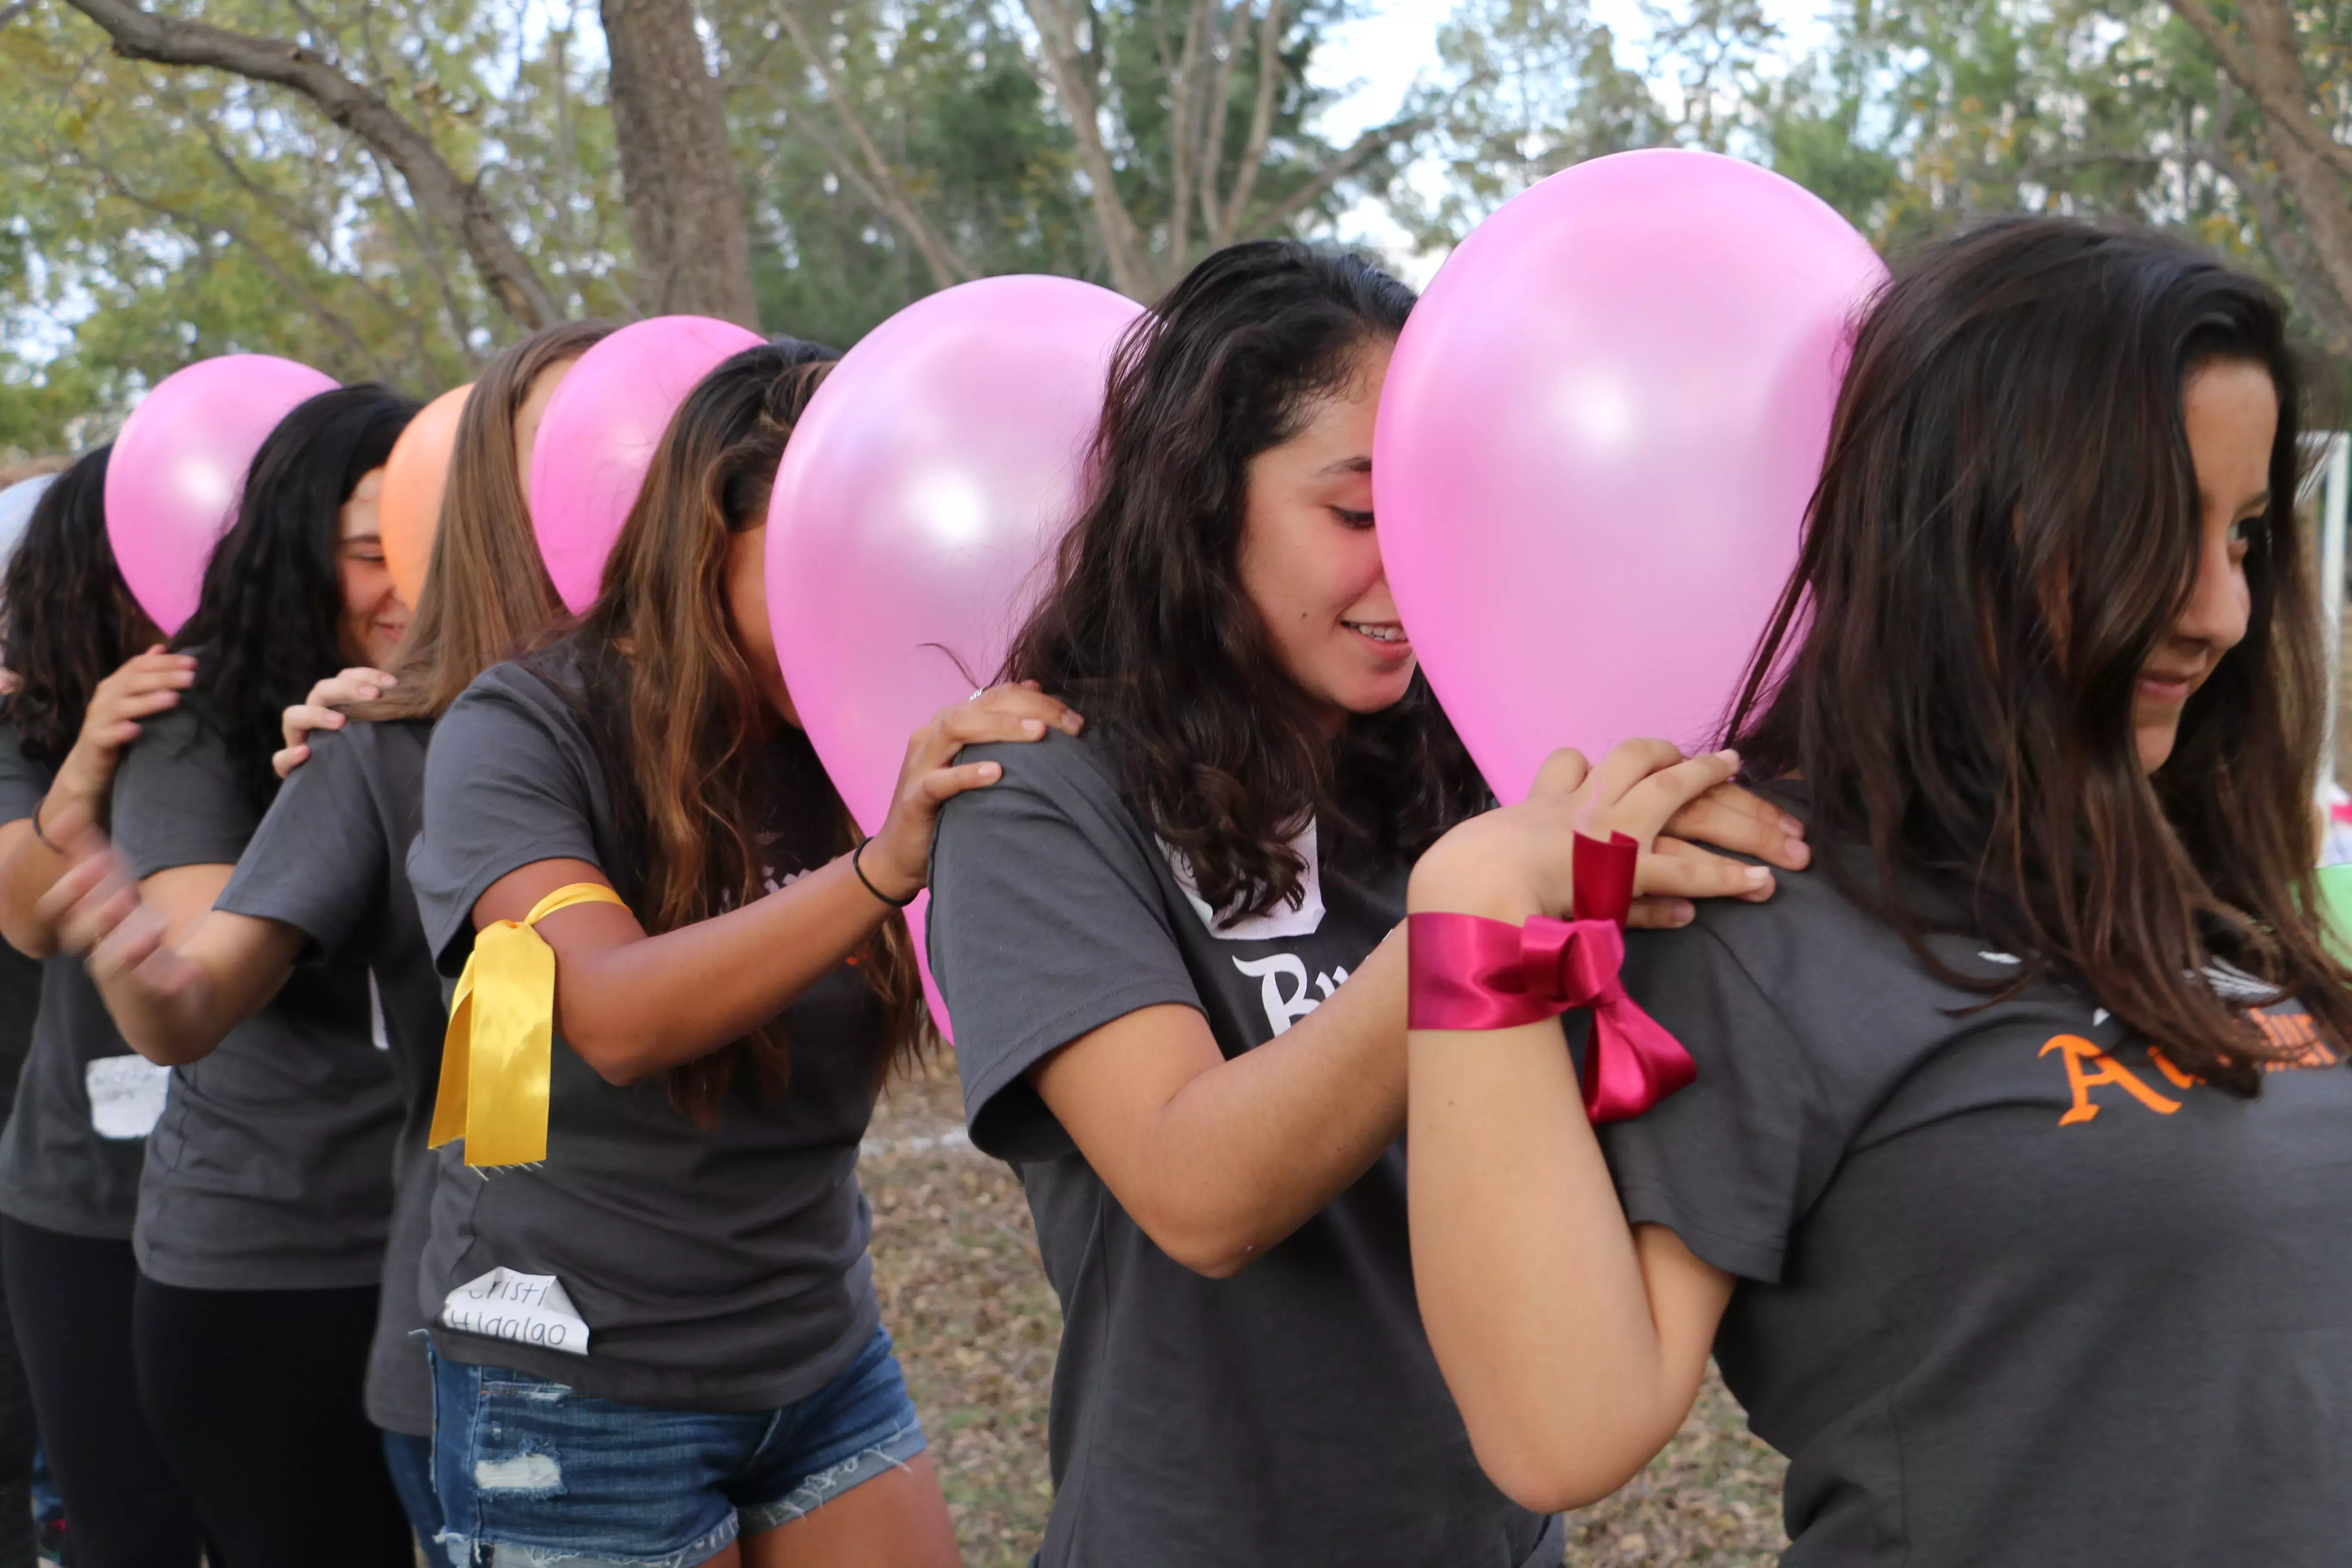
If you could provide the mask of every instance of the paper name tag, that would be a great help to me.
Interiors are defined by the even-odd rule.
[[[134,1054],[95,1058],[86,1065],[85,1079],[93,1129],[102,1138],[120,1141],[142,1139],[151,1133],[164,1109],[171,1070]]]
[[[589,1328],[577,1313],[559,1280],[553,1276],[523,1274],[499,1267],[451,1291],[446,1299],[441,1323],[450,1329],[583,1356],[588,1353]]]

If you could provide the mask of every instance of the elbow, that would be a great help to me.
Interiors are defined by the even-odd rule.
[[[0,937],[12,948],[26,957],[37,962],[45,961],[55,954],[58,950],[54,933],[41,922],[0,919]]]
[[[25,956],[37,961],[45,961],[58,950],[56,932],[47,921],[40,918],[32,906],[33,901],[0,893],[0,939]]]
[[[1521,1508],[1538,1514],[1563,1513],[1592,1506],[1614,1495],[1639,1469],[1597,1480],[1572,1466],[1557,1467],[1526,1459],[1488,1461],[1481,1449],[1481,1466],[1498,1490]]]
[[[214,1045],[190,1042],[161,1042],[131,1040],[126,1037],[126,1040],[141,1057],[158,1066],[171,1068],[190,1065],[210,1055]]]
[[[642,1050],[592,1031],[584,1037],[565,1036],[572,1049],[602,1080],[615,1088],[629,1088],[652,1076],[653,1069],[647,1063]]]
[[[1265,1250],[1265,1242],[1239,1226],[1165,1215],[1148,1218],[1138,1215],[1138,1223],[1159,1248],[1183,1268],[1206,1278],[1219,1280],[1234,1278]]]
[[[1637,1476],[1672,1435],[1651,1440],[1647,1433],[1612,1427],[1610,1423],[1578,1421],[1573,1431],[1560,1425],[1556,1415],[1530,1412],[1522,1420],[1470,1420],[1465,1412],[1473,1450],[1488,1479],[1512,1501],[1535,1513],[1559,1513],[1592,1506],[1611,1497]]]

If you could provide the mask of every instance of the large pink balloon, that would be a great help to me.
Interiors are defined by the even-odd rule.
[[[772,494],[766,558],[769,614],[781,667],[807,733],[863,830],[882,826],[909,736],[939,710],[992,679],[1009,642],[1044,584],[1047,557],[1081,503],[1085,458],[1098,419],[1114,343],[1140,311],[1131,300],[1088,284],[1058,278],[1013,276],[981,279],[932,295],[895,314],[851,350],[821,387],[790,441]],[[908,911],[920,952],[922,907]],[[934,990],[933,1011],[945,1027],[945,1012]]]
[[[640,491],[663,433],[694,385],[722,361],[765,340],[734,323],[696,316],[667,316],[638,321],[606,337],[578,359],[550,400],[534,445],[530,469],[530,509],[542,557],[565,606],[575,615],[584,612],[598,595],[605,561]]]
[[[1708,741],[1794,562],[1804,511],[1818,478],[1852,320],[1885,276],[1872,247],[1832,209],[1785,178],[1733,159],[1686,151],[1648,151],[1598,159],[1554,175],[1505,205],[1455,249],[1413,311],[1391,362],[1381,403],[1373,468],[1378,533],[1399,611],[1436,691],[1490,784],[1506,802],[1521,798],[1550,750],[1573,744],[1595,759],[1618,739],[1657,734],[1691,747]]]
[[[268,435],[294,406],[338,384],[313,368],[275,356],[236,353],[203,361],[170,374],[147,393],[123,425],[110,458],[104,489],[107,532],[126,583],[142,607],[166,635],[174,634],[196,608],[204,572],[214,547],[232,523],[248,468]]]

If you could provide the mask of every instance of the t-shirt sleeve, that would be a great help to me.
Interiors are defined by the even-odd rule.
[[[1071,740],[1051,735],[1043,742],[970,748],[961,761],[998,760],[1005,771],[998,784],[960,795],[946,806],[935,843],[927,938],[933,974],[950,1006],[971,1137],[983,1152],[1011,1160],[1059,1158],[1075,1146],[1024,1075],[1054,1050],[1130,1012],[1163,1003],[1200,1007],[1150,860],[1116,792]]]
[[[16,723],[0,718],[0,825],[31,817],[44,800],[53,779],[53,771],[26,756]]]
[[[1666,1226],[1701,1259],[1734,1275],[1768,1283],[1779,1280],[1790,1233],[1843,1153],[1843,1138],[1815,1084],[1815,1071],[1792,1028],[1741,961],[1703,919],[1700,925],[1676,932],[1631,933],[1625,974],[1630,994],[1688,1049],[1697,1068],[1696,1081],[1643,1115],[1599,1129],[1600,1140],[1630,1222]]]
[[[302,931],[320,955],[343,950],[384,888],[388,854],[365,774],[373,738],[371,726],[355,722],[343,731],[319,731],[310,738],[311,756],[288,778],[248,844],[215,907],[232,912],[284,922]]]
[[[193,865],[232,865],[238,860],[260,816],[233,768],[226,745],[184,704],[160,719],[146,721],[143,734],[121,756],[113,786],[111,828],[115,847],[132,877],[142,879],[173,868]]]
[[[436,965],[446,974],[458,974],[473,947],[473,907],[498,879],[524,866],[546,859],[572,858],[604,867],[595,841],[587,782],[550,728],[555,719],[487,676],[457,700],[435,727],[426,759],[421,829],[411,850],[407,868]]]

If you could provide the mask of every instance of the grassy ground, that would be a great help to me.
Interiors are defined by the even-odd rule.
[[[1010,1173],[964,1142],[951,1066],[927,1080],[894,1089],[878,1113],[859,1173],[875,1211],[874,1258],[885,1321],[893,1333],[928,1430],[970,1568],[1021,1568],[1036,1547],[1051,1500],[1045,1463],[1045,1410],[1060,1319],[1038,1263],[1027,1207]],[[1784,1544],[1778,1520],[1781,1462],[1747,1433],[1738,1408],[1713,1378],[1678,1438],[1631,1488],[1571,1520],[1568,1563],[1579,1568],[1765,1568]]]

